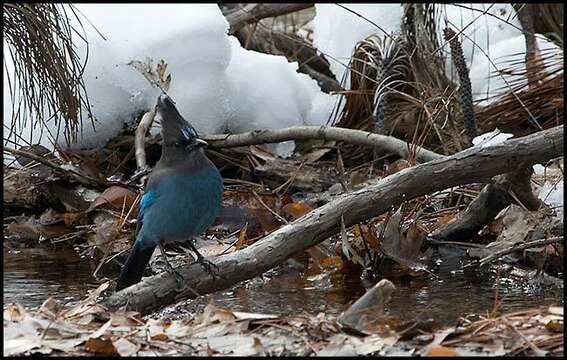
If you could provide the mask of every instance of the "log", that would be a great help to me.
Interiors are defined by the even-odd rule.
[[[190,288],[195,289],[200,295],[228,288],[239,282],[255,277],[278,265],[297,252],[306,250],[340,231],[341,219],[349,227],[374,217],[408,200],[448,188],[476,182],[490,182],[491,178],[502,173],[512,172],[563,155],[563,125],[551,129],[489,147],[473,147],[450,156],[405,169],[381,180],[377,184],[340,197],[292,222],[242,250],[215,258],[209,258],[219,269],[222,278],[213,278],[198,264],[193,263],[176,269],[183,279],[181,286],[177,285],[175,277],[167,273],[145,278],[139,283],[114,294],[101,302],[110,309],[127,308],[146,314],[159,308],[194,296]]]
[[[408,158],[410,154],[409,152],[410,144],[407,143],[394,137],[370,133],[365,131],[335,127],[319,126],[296,126],[287,128],[270,130],[257,130],[250,132],[238,134],[224,135],[211,135],[204,137],[211,147],[223,148],[253,145],[268,143],[276,143],[291,140],[299,140],[320,139],[327,140],[342,141],[353,144],[379,148],[384,151],[396,154],[403,158]],[[445,156],[432,151],[415,146],[417,152],[416,159],[419,162],[426,162],[432,160],[443,158]]]

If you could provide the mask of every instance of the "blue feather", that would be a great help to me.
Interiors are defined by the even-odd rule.
[[[140,202],[139,217],[141,219],[143,219],[143,215],[146,209],[152,204],[156,197],[157,193],[154,191],[149,191],[145,193],[144,194]]]

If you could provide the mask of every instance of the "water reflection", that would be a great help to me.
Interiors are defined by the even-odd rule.
[[[288,315],[304,311],[314,314],[321,312],[337,315],[351,302],[360,297],[366,291],[357,274],[346,275],[339,272],[322,273],[307,269],[308,261],[303,261],[303,268],[296,266],[283,266],[268,272],[261,278],[253,279],[237,285],[230,289],[209,295],[218,305],[237,311],[241,311]],[[392,279],[397,288],[393,293],[387,309],[390,315],[403,321],[417,318],[433,318],[438,325],[455,325],[459,318],[471,313],[486,314],[492,311],[496,290],[494,277],[471,278],[459,271],[454,271],[458,266],[455,261],[444,259],[435,271],[437,276],[424,279]],[[4,303],[17,302],[27,307],[37,307],[51,295],[64,302],[83,298],[87,292],[87,284],[96,282],[91,275],[96,264],[89,264],[88,260],[82,259],[71,249],[22,249],[14,251],[4,248]],[[533,288],[501,277],[498,287],[499,297],[504,298],[499,311],[511,311],[546,305],[562,303],[562,291],[537,291]]]
[[[60,248],[56,249],[46,248],[36,248],[11,250],[3,248],[4,268],[4,306],[8,303],[16,302],[28,307],[39,307],[48,297],[52,296],[63,303],[81,299],[87,292],[87,283],[95,283],[91,275],[93,271],[88,261],[79,257],[72,248]]]

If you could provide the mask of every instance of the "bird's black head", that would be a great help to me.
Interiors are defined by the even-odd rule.
[[[163,142],[163,146],[167,149],[189,151],[195,150],[203,146],[207,145],[207,143],[199,138],[196,130],[181,116],[171,98],[165,95],[161,95],[158,100],[158,103],[156,109],[156,117],[160,120],[162,129],[161,131]]]

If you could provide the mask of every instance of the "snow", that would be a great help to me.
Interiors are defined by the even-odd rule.
[[[296,73],[298,63],[288,63],[284,57],[268,55],[242,49],[236,38],[227,35],[228,25],[217,4],[75,4],[76,8],[103,34],[106,40],[102,39],[94,28],[82,19],[89,43],[88,63],[85,73],[85,82],[93,113],[97,121],[95,132],[90,125],[84,127],[83,138],[75,147],[100,147],[120,132],[124,124],[133,120],[134,115],[153,106],[160,91],[154,87],[136,70],[127,64],[133,60],[146,61],[152,59],[154,66],[161,58],[168,64],[167,71],[173,77],[168,93],[175,101],[180,112],[202,134],[225,132],[241,132],[267,128],[272,129],[296,125],[325,123],[334,107],[335,97],[322,93],[314,80],[303,74]],[[274,146],[281,155],[289,155],[295,145],[291,142]],[[4,122],[12,116],[4,92]],[[86,47],[81,43],[78,52],[84,56]],[[50,149],[50,142],[44,137],[41,143]],[[156,133],[158,129],[155,123],[151,132]]]
[[[563,200],[564,198],[564,188],[563,179],[558,182],[554,182],[546,181],[539,191],[538,198],[543,201],[553,209],[555,209],[556,217],[563,222],[564,206]]]
[[[453,29],[465,29],[459,37],[470,75],[474,101],[497,95],[509,90],[508,84],[515,82],[514,86],[527,83],[526,79],[513,74],[499,75],[487,57],[489,57],[499,70],[507,68],[506,64],[517,63],[517,72],[525,71],[524,57],[525,49],[525,41],[521,31],[521,25],[511,4],[464,4],[458,5],[438,4],[438,33],[440,44],[446,43],[441,36],[446,23]],[[369,19],[366,20],[334,4],[315,4],[316,16],[313,23],[314,27],[313,37],[315,47],[324,54],[328,54],[331,70],[340,81],[347,70],[348,64],[357,42],[374,33],[384,36],[382,31],[367,20],[372,21],[385,31],[389,33],[400,30],[403,11],[401,4],[340,4]],[[562,64],[562,50],[541,35],[536,35],[538,47],[546,59],[544,63],[548,66],[552,64]],[[442,50],[446,56],[446,73],[452,79],[458,82],[449,53],[449,46],[445,45]],[[495,99],[489,99],[479,104],[486,105]],[[350,88],[349,81],[345,87]]]
[[[355,47],[356,43],[374,33],[382,34],[381,30],[376,27],[372,22],[376,24],[385,31],[389,33],[395,32],[400,30],[403,13],[402,4],[339,4],[365,17],[364,19],[335,4],[315,4],[316,15],[313,24],[313,42],[315,47],[324,54],[328,54],[327,58],[330,63],[330,68],[340,82],[343,77]]]
[[[483,148],[496,145],[501,143],[514,136],[513,134],[509,133],[502,133],[497,127],[495,130],[480,135],[476,137],[472,140],[473,145]]]

